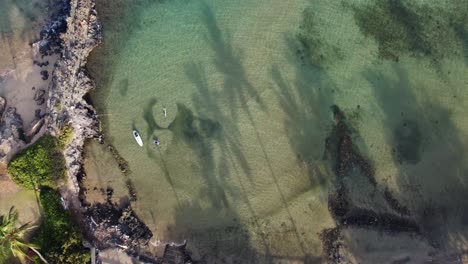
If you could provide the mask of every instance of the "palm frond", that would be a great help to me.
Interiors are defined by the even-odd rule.
[[[0,231],[0,263],[4,263],[7,258],[12,255],[17,258],[24,262],[26,258],[29,258],[26,253],[28,249],[32,250],[40,257],[43,262],[47,263],[37,250],[39,248],[35,244],[29,243],[23,240],[23,238],[27,231],[28,231],[35,227],[28,223],[24,224],[17,228],[16,226],[18,219],[18,214],[17,210],[13,207],[11,207],[7,215],[0,216],[1,220]]]

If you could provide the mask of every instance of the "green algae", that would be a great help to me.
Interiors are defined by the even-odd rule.
[[[304,49],[298,49],[297,52],[301,59],[315,66],[323,67],[328,64],[343,59],[343,51],[335,44],[324,36],[323,29],[326,26],[324,21],[320,19],[316,12],[315,8],[311,7],[305,9],[302,16],[302,20],[297,37],[302,44]]]
[[[463,50],[466,54],[466,29],[468,26],[468,12],[463,1],[453,1],[437,6],[414,2],[395,0],[379,0],[364,6],[353,6],[356,22],[363,34],[374,39],[378,45],[379,57],[385,59],[396,61],[403,55],[408,55],[414,57],[425,57],[433,62],[437,62],[445,58],[463,55]]]

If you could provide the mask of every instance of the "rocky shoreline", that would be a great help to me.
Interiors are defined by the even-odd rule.
[[[95,84],[85,69],[88,55],[102,40],[102,29],[98,19],[95,7],[95,0],[71,0],[62,2],[61,10],[41,32],[41,39],[38,43],[40,52],[45,56],[59,52],[60,56],[51,75],[51,81],[48,92],[46,126],[49,133],[56,136],[60,135],[63,126],[70,126],[73,130],[73,136],[65,148],[64,153],[68,175],[68,183],[59,190],[73,211],[81,225],[87,238],[91,240],[93,245],[99,249],[110,248],[119,248],[145,262],[160,263],[165,257],[159,258],[146,253],[149,241],[153,235],[146,225],[136,216],[129,205],[123,208],[111,203],[109,198],[105,204],[86,204],[81,186],[81,181],[85,176],[83,169],[83,156],[84,144],[87,139],[93,138],[103,142],[100,124],[95,109],[84,99],[86,94],[95,88]],[[184,261],[176,263],[190,263],[191,259],[185,250],[185,245],[170,244],[165,247],[171,252],[182,252]]]
[[[54,40],[54,35],[44,34],[47,39],[39,41],[43,51],[58,50],[56,44],[61,46],[60,57],[51,76],[52,80],[49,86],[47,105],[48,111],[46,122],[48,132],[58,137],[63,126],[67,125],[73,128],[73,136],[65,148],[64,153],[69,179],[69,183],[62,193],[71,204],[72,208],[80,208],[81,204],[78,197],[80,187],[77,179],[81,173],[82,153],[84,143],[87,138],[100,137],[100,126],[94,108],[82,98],[94,87],[94,83],[87,74],[84,68],[87,57],[94,47],[98,45],[101,40],[101,28],[97,20],[96,12],[94,8],[94,1],[71,0],[69,4],[69,15],[66,19],[66,31],[60,35],[60,41]],[[58,25],[62,22],[51,22],[50,25]],[[58,16],[59,20],[63,20],[63,16]],[[56,32],[52,30],[43,30],[47,32]]]

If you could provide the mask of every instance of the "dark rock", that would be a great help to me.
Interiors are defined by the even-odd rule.
[[[44,70],[40,72],[41,76],[42,76],[42,80],[47,80],[49,76],[49,74],[47,70]]]
[[[45,90],[41,89],[37,89],[39,90],[36,90],[34,97],[34,100],[37,101],[41,99],[42,99],[45,94]]]
[[[104,203],[106,204],[97,203],[87,208],[86,215],[87,221],[95,238],[97,238],[100,248],[115,247],[126,247],[128,252],[135,252],[139,249],[147,245],[153,234],[149,229],[134,213],[130,206],[122,209],[110,203]]]
[[[387,202],[388,205],[394,210],[403,215],[409,216],[410,214],[409,209],[398,201],[387,188],[386,188],[384,192],[384,197]]]
[[[62,45],[62,41],[60,37],[60,34],[65,32],[67,28],[67,23],[66,19],[69,17],[71,7],[69,1],[63,0],[57,2],[54,9],[58,11],[53,13],[49,22],[43,28],[40,33],[39,52],[44,56],[50,55],[54,53],[60,52],[60,48]]]
[[[45,100],[45,98],[40,98],[40,99],[36,101],[36,103],[38,106],[44,104]]]
[[[323,250],[326,257],[330,262],[328,263],[339,263],[340,254],[339,253],[340,241],[341,237],[340,230],[339,228],[328,228],[321,232],[320,237],[321,240],[323,245],[324,250]]]
[[[353,142],[357,137],[353,134],[355,130],[349,126],[344,114],[337,106],[333,106],[334,124],[331,132],[325,143],[326,147],[325,158],[330,159],[336,178],[334,190],[330,192],[328,202],[328,208],[338,228],[327,230],[323,232],[321,237],[324,248],[324,253],[331,263],[344,263],[345,255],[340,254],[340,230],[348,228],[360,228],[393,234],[403,232],[419,235],[421,235],[421,228],[417,221],[409,217],[409,210],[404,206],[387,190],[383,193],[380,192],[374,176],[374,171],[369,162],[362,156],[357,145]],[[364,206],[353,198],[353,190],[349,188],[349,184],[354,184],[349,180],[356,172],[368,179],[366,186],[359,186],[359,188],[368,188],[373,190],[373,195],[379,196],[387,203],[384,208],[372,199]],[[385,209],[387,207],[391,209]]]
[[[190,252],[188,252],[186,248],[186,244],[184,241],[184,243],[180,245],[172,244],[167,244],[165,248],[162,260],[162,263],[174,263],[178,264],[193,263]]]

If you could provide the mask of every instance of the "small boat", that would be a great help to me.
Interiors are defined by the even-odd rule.
[[[143,142],[141,137],[137,130],[135,128],[133,131],[133,135],[135,139],[140,146],[143,146]]]

